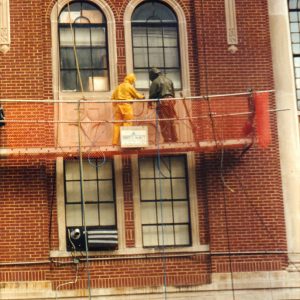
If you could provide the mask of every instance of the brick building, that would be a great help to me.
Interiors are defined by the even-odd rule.
[[[182,0],[144,1],[140,0],[40,1],[0,0],[0,100],[5,112],[5,126],[0,127],[0,221],[2,236],[0,243],[0,299],[187,299],[297,299],[300,294],[300,283],[298,271],[300,247],[299,220],[299,135],[293,65],[290,34],[288,5],[285,1],[225,0],[196,1]],[[113,90],[126,74],[133,72],[137,75],[136,87],[147,99],[149,86],[148,72],[151,66],[157,66],[173,80],[175,87],[176,116],[173,121],[179,138],[177,142],[165,142],[156,112],[142,101],[133,103],[135,126],[126,130],[133,137],[141,131],[147,138],[147,144],[112,146],[111,141],[113,126],[113,109],[110,99]]]

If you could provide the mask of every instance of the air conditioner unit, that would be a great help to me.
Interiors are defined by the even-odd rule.
[[[89,251],[108,250],[115,250],[118,246],[118,233],[116,228],[111,226],[90,226],[86,228],[87,234],[87,243]],[[83,226],[74,227],[67,227],[67,251],[86,251],[85,241],[86,237],[86,233]]]

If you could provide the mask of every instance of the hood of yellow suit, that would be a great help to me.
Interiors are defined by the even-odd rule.
[[[136,77],[135,74],[131,73],[129,74],[125,77],[124,82],[128,82],[128,83],[132,84],[136,81]]]

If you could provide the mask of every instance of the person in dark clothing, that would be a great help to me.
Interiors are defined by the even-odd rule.
[[[175,99],[170,100],[158,101],[156,107],[159,118],[160,129],[164,140],[164,142],[177,142],[178,140],[177,134],[174,122],[174,120],[169,120],[176,117],[175,104]],[[162,74],[160,70],[156,68],[152,68],[149,73],[149,76],[152,83],[151,84],[149,92],[149,99],[159,99],[174,98],[175,94],[173,82],[168,78]],[[152,102],[150,102],[148,106],[152,107]],[[166,118],[167,120],[162,120]]]

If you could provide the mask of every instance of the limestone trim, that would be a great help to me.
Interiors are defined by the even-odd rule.
[[[227,42],[229,46],[228,49],[229,52],[234,53],[238,50],[237,46],[238,42],[237,28],[236,15],[235,0],[225,0],[225,12],[226,22],[227,38]]]
[[[185,15],[183,10],[177,1],[173,0],[162,0],[161,2],[165,3],[171,7],[175,13],[178,19],[178,29],[179,33],[180,49],[181,71],[182,83],[182,92],[184,96],[190,96],[190,84],[189,65],[188,48],[187,25]],[[131,21],[131,17],[134,10],[138,5],[145,0],[131,0],[128,4],[125,10],[124,15],[125,46],[126,58],[126,63],[127,73],[133,72],[133,63],[132,42]]]
[[[5,53],[9,51],[10,49],[10,45],[11,41],[10,36],[10,15],[9,4],[9,0],[0,0],[0,52]]]

